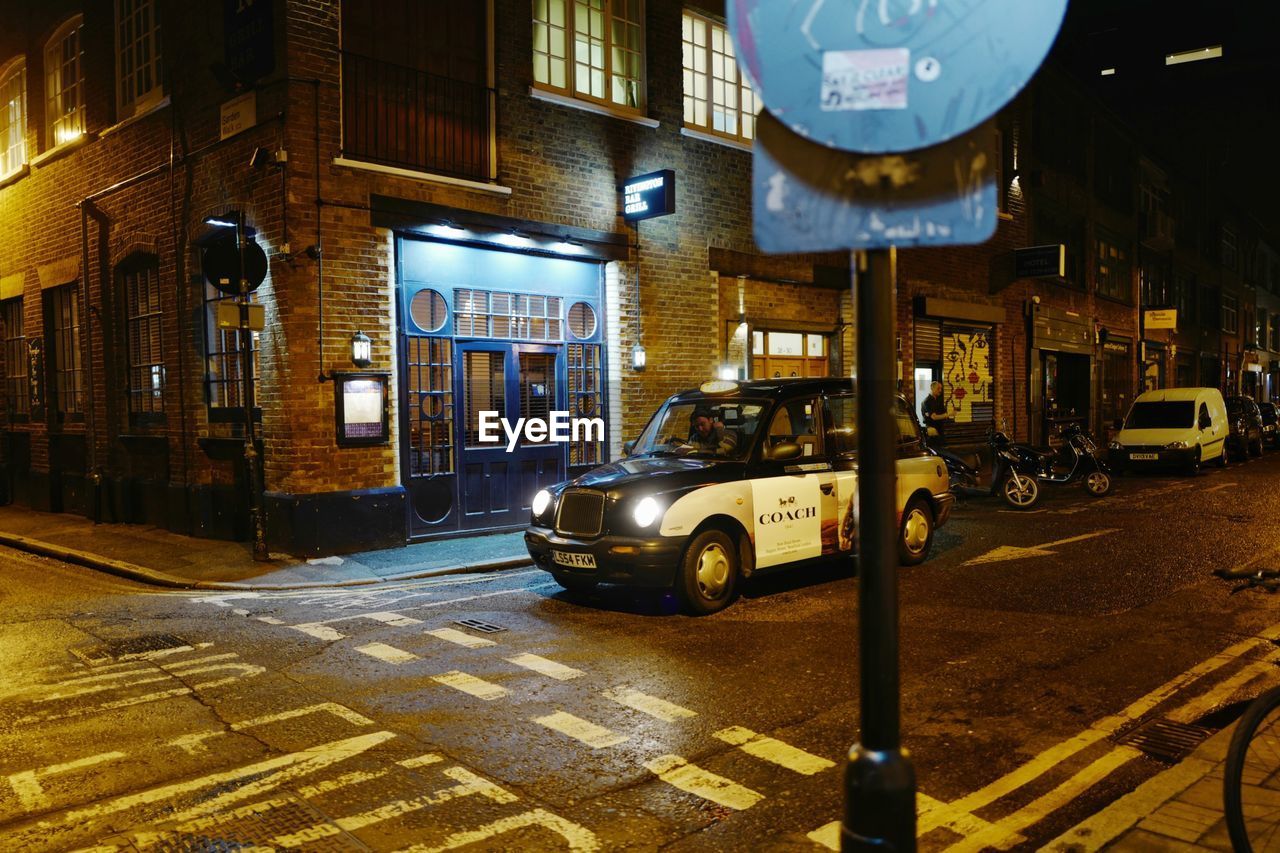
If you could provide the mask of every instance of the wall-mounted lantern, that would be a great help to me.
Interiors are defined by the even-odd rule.
[[[632,362],[633,370],[639,372],[645,369],[647,359],[645,350],[643,346],[636,344],[632,350]]]
[[[352,363],[356,366],[362,368],[368,367],[372,364],[371,351],[371,347],[372,343],[371,339],[360,331],[356,331],[352,336],[351,343]]]

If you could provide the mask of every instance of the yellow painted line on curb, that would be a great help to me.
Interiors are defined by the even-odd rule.
[[[584,672],[533,654],[524,654],[506,659],[508,662],[557,680],[570,680],[585,676]]]
[[[713,737],[737,747],[748,754],[803,775],[812,775],[835,766],[834,762],[815,755],[776,739],[756,733],[746,728],[733,726],[714,733]]]
[[[461,631],[451,628],[441,628],[425,631],[426,634],[451,643],[469,648],[479,648],[497,645],[495,641],[484,638],[476,637]]]
[[[500,686],[460,671],[456,670],[432,677],[432,680],[470,695],[485,700],[494,700],[505,696],[508,691]]]
[[[620,734],[563,711],[559,711],[547,716],[532,718],[532,721],[579,741],[595,749],[604,748],[622,743],[629,740],[629,736]]]
[[[417,655],[411,653],[386,644],[375,642],[356,648],[356,651],[387,663],[398,664],[404,663],[419,659]]]
[[[1180,723],[1191,723],[1218,707],[1225,700],[1246,684],[1262,675],[1276,671],[1275,662],[1280,660],[1280,650],[1274,650],[1263,657],[1261,661],[1247,664],[1231,676],[1218,683],[1214,688],[1180,706],[1169,713],[1167,718]]]
[[[499,819],[476,829],[458,832],[451,835],[439,846],[416,845],[406,849],[400,853],[443,853],[472,845],[505,833],[529,827],[537,826],[554,832],[562,837],[568,845],[569,853],[593,853],[601,849],[599,841],[593,832],[583,827],[544,809],[536,809],[516,815]]]
[[[421,624],[422,620],[412,618],[398,613],[390,612],[375,612],[363,614],[364,617],[386,624],[399,627],[412,627],[410,626]]]
[[[623,687],[603,691],[601,695],[610,700],[665,722],[676,722],[681,719],[691,718],[697,716],[697,712],[674,704],[660,698],[645,694],[637,690]]]
[[[948,804],[918,792],[916,796],[917,806],[917,826],[926,819],[936,826],[943,826],[964,837],[975,835],[988,830],[992,827],[992,823],[973,814],[961,811]],[[1018,841],[1024,840],[1021,835],[1013,836]]]
[[[818,844],[832,851],[840,851],[840,841],[841,821],[833,821],[808,833],[806,837]]]
[[[741,811],[751,807],[765,797],[761,794],[689,763],[681,757],[669,754],[644,762],[644,766],[665,782],[677,788],[723,806]]]
[[[305,623],[288,627],[318,639],[326,641],[336,641],[344,639],[345,635],[327,626],[320,623]]]
[[[40,778],[66,773],[125,757],[125,752],[112,751],[91,756],[77,760],[13,774],[8,777],[9,783],[24,808],[28,812],[47,807],[51,804],[40,783]]]

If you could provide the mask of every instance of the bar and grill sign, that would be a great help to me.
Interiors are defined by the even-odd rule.
[[[630,178],[622,185],[623,201],[623,217],[625,221],[632,222],[670,214],[675,211],[675,177],[674,170],[667,169]]]

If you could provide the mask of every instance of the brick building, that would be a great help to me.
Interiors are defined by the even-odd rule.
[[[20,9],[0,37],[0,226],[0,316],[4,331],[3,498],[42,509],[156,524],[203,537],[248,536],[241,332],[217,326],[219,292],[208,278],[240,215],[268,260],[256,299],[267,319],[254,341],[254,387],[268,537],[274,551],[330,553],[520,524],[535,488],[616,456],[664,396],[714,375],[800,376],[851,371],[852,341],[848,257],[763,257],[750,236],[750,148],[757,102],[734,64],[720,3],[665,0],[495,0],[455,3],[396,0],[263,0],[194,5],[160,0],[57,0]],[[1001,214],[996,238],[983,246],[903,252],[899,265],[899,346],[904,393],[941,378],[960,414],[959,438],[975,440],[990,422],[1042,442],[1060,421],[1082,418],[1096,430],[1124,412],[1158,347],[1147,353],[1138,316],[1140,257],[1150,205],[1140,193],[1139,145],[1063,77],[1046,74],[1000,116]],[[527,418],[560,409],[606,421],[605,442],[523,442],[512,452],[478,440],[480,410]],[[675,213],[629,225],[621,218],[619,185],[630,177],[671,169],[676,179]],[[1066,274],[1055,279],[1015,279],[1012,250],[1040,243],[1066,246]],[[1167,383],[1184,379],[1175,351],[1184,329],[1162,335]],[[1177,283],[1181,242],[1152,249]],[[353,363],[353,339],[371,340],[369,364]],[[1175,205],[1176,181],[1168,177],[1160,203]]]

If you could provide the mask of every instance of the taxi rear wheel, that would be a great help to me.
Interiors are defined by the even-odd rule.
[[[704,615],[714,613],[722,609],[732,601],[738,580],[740,560],[733,538],[722,530],[705,530],[693,539],[686,549],[676,584],[678,593],[687,610],[694,615]]]
[[[899,539],[899,560],[902,565],[913,566],[922,563],[928,555],[933,537],[934,525],[934,518],[929,506],[919,498],[914,498],[908,503],[903,515]]]

